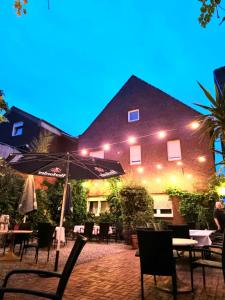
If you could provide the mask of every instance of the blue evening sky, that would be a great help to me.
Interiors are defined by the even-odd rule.
[[[46,120],[65,131],[73,135],[81,134],[90,124],[127,80],[133,74],[161,89],[185,103],[194,107],[193,102],[207,103],[195,80],[199,81],[213,93],[213,77],[212,73],[214,69],[225,65],[225,25],[218,26],[219,21],[215,18],[207,28],[203,29],[198,23],[200,2],[196,0],[185,1],[181,0],[160,1],[138,0],[50,0],[51,10],[47,9],[47,0],[30,0],[27,6],[28,14],[22,17],[17,16],[12,6],[13,0],[0,0],[0,89],[4,90],[6,100],[10,106],[14,105],[36,116]]]

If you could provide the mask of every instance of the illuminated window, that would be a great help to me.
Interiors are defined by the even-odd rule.
[[[134,122],[139,120],[139,109],[135,109],[137,110],[128,111],[128,122]]]
[[[141,163],[141,146],[139,145],[133,145],[135,146],[130,146],[130,165],[142,164]]]
[[[98,151],[93,151],[88,154],[92,157],[99,158],[104,158],[104,151],[100,150]]]
[[[172,141],[168,141],[167,144],[168,161],[182,160],[180,159],[182,159],[181,152],[181,147],[180,140],[170,140]]]
[[[24,122],[20,121],[22,122],[17,122],[13,124],[12,136],[18,136],[23,134],[23,132]]]
[[[154,217],[173,217],[173,214],[172,203],[169,199],[169,196],[166,194],[151,194],[152,197],[154,201]]]

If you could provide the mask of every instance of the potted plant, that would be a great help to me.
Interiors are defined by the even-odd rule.
[[[129,244],[134,241],[133,248],[137,248],[137,244],[136,227],[147,227],[147,223],[151,222],[153,218],[153,200],[148,194],[145,188],[140,186],[127,186],[120,190],[122,212],[125,231],[124,232],[126,242]],[[135,244],[136,241],[136,246]]]

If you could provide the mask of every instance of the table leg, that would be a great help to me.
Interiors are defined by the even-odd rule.
[[[15,236],[14,234],[6,234],[6,239],[7,241],[7,237],[10,236],[11,238],[9,246],[9,250],[3,255],[0,257],[0,261],[16,261],[20,260],[20,257],[14,254],[13,250],[14,246],[14,242]]]

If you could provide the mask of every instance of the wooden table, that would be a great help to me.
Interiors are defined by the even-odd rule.
[[[14,239],[16,234],[30,234],[34,231],[30,230],[10,230],[6,231],[0,231],[0,235],[6,235],[6,240],[8,236],[11,236],[11,240],[10,242],[9,249],[5,254],[0,257],[0,261],[16,261],[20,259],[20,257],[14,254],[13,251],[14,243]]]

